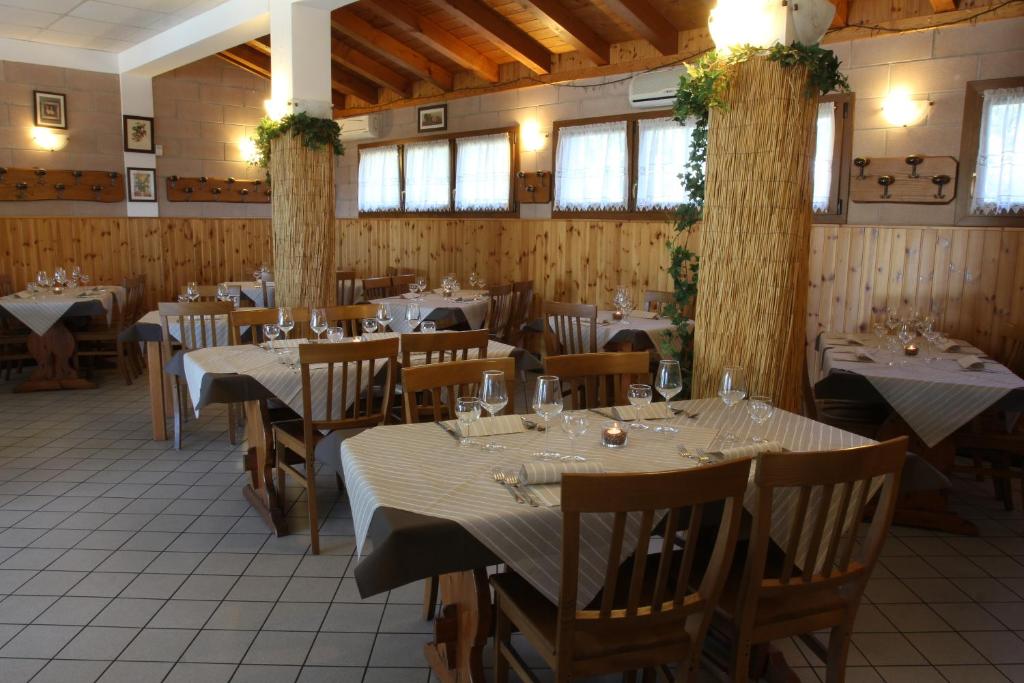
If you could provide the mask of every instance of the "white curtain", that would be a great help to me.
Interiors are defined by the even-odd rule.
[[[836,127],[835,116],[835,103],[831,101],[818,103],[816,142],[813,172],[812,209],[817,213],[829,213],[831,208],[833,152],[834,148]]]
[[[498,134],[457,138],[455,201],[455,210],[505,210],[509,208],[510,198],[511,146],[508,132]]]
[[[358,201],[359,211],[369,212],[395,210],[400,209],[399,175],[399,165],[398,146],[392,145],[364,149],[359,152],[358,185]]]
[[[636,209],[643,210],[675,208],[688,199],[680,177],[684,172],[689,157],[691,136],[693,129],[693,124],[683,125],[671,118],[639,119],[638,167]]]
[[[406,145],[404,149],[405,171],[405,210],[410,211],[436,211],[450,209],[450,156],[448,139]]]
[[[979,148],[976,169],[975,188],[971,206],[972,214],[993,215],[1024,211],[1024,87],[985,90],[982,94],[983,102]]]
[[[627,125],[625,121],[562,127],[559,131],[555,164],[555,194],[554,209],[559,210],[622,210],[627,208]]]

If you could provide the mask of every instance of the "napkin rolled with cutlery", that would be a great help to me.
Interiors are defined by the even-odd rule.
[[[779,442],[773,441],[763,442],[709,451],[708,455],[717,456],[722,460],[730,460],[748,457],[754,457],[762,453],[780,453],[784,450],[782,446]]]
[[[982,370],[984,367],[984,361],[976,356],[972,355],[965,355],[956,359],[956,361],[964,370]]]
[[[520,481],[525,485],[536,485],[560,483],[563,475],[583,473],[587,474],[604,473],[604,468],[598,463],[589,461],[577,462],[550,461],[552,462],[537,461],[523,464],[520,470]]]

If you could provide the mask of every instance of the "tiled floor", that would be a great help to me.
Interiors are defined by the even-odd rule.
[[[241,449],[227,445],[223,412],[207,409],[200,421],[188,423],[184,451],[150,441],[145,385],[125,387],[110,373],[97,391],[13,395],[13,383],[0,383],[0,682],[153,682],[312,681],[380,683],[430,680],[421,652],[430,627],[419,619],[419,584],[361,601],[351,575],[355,560],[350,513],[329,475],[321,480],[322,556],[309,556],[304,504],[288,520],[296,534],[274,539],[241,497]],[[1024,681],[1024,514],[1003,512],[981,484],[958,479],[954,505],[982,529],[979,538],[966,538],[895,528],[861,611],[850,657],[849,681]],[[820,665],[800,643],[778,643],[804,680],[818,680]]]

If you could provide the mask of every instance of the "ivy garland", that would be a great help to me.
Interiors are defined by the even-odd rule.
[[[693,330],[682,314],[696,299],[699,271],[699,256],[687,247],[689,232],[703,217],[709,113],[712,108],[725,109],[727,105],[724,99],[729,77],[736,66],[755,56],[764,56],[787,67],[802,65],[809,70],[807,97],[816,97],[836,90],[847,91],[849,87],[845,76],[839,70],[839,61],[832,52],[817,45],[805,45],[795,42],[788,46],[777,43],[768,49],[749,46],[736,47],[727,53],[709,51],[693,64],[688,64],[681,79],[674,108],[674,117],[681,124],[693,120],[689,159],[681,178],[688,199],[676,212],[675,236],[666,243],[670,254],[669,272],[673,280],[675,301],[665,309],[676,327],[676,341],[682,343],[664,351],[678,357],[684,376],[684,393],[689,395],[693,360]]]
[[[254,141],[256,149],[256,158],[252,161],[253,165],[269,168],[271,141],[289,132],[294,136],[300,136],[304,147],[314,150],[329,146],[337,156],[343,154],[344,150],[340,137],[340,125],[332,119],[326,119],[314,117],[305,112],[297,112],[275,120],[265,117],[259,123]]]

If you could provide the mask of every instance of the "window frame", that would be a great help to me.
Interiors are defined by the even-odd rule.
[[[847,224],[849,207],[849,192],[851,176],[853,128],[855,101],[855,92],[848,93],[832,93],[821,96],[816,100],[817,104],[828,101],[834,102],[838,113],[841,109],[841,116],[836,117],[837,127],[833,145],[832,170],[832,188],[830,194],[830,208],[834,208],[836,212],[824,213],[814,213],[813,208],[813,197],[811,212],[812,224]],[[813,183],[813,159],[812,161],[812,185]]]
[[[973,196],[978,151],[980,146],[981,120],[983,105],[982,93],[986,90],[1001,88],[1024,87],[1024,76],[968,81],[965,87],[965,101],[963,113],[959,163],[958,167],[955,206],[955,224],[959,226],[1024,227],[1024,216],[981,216],[972,214],[970,208]]]
[[[455,216],[462,216],[482,218],[513,217],[518,215],[519,207],[516,200],[515,183],[520,164],[518,138],[518,126],[513,125],[487,129],[414,136],[404,138],[364,143],[358,146],[359,157],[357,163],[361,162],[361,154],[364,149],[386,146],[397,146],[399,155],[399,186],[400,208],[395,210],[381,211],[358,211],[359,217],[448,218]],[[497,134],[505,133],[509,135],[510,148],[509,191],[509,208],[505,210],[456,210],[455,204],[456,160],[457,156],[456,139]],[[405,189],[406,185],[405,164],[405,145],[443,140],[448,141],[449,157],[449,209],[441,211],[409,211],[405,209]]]

